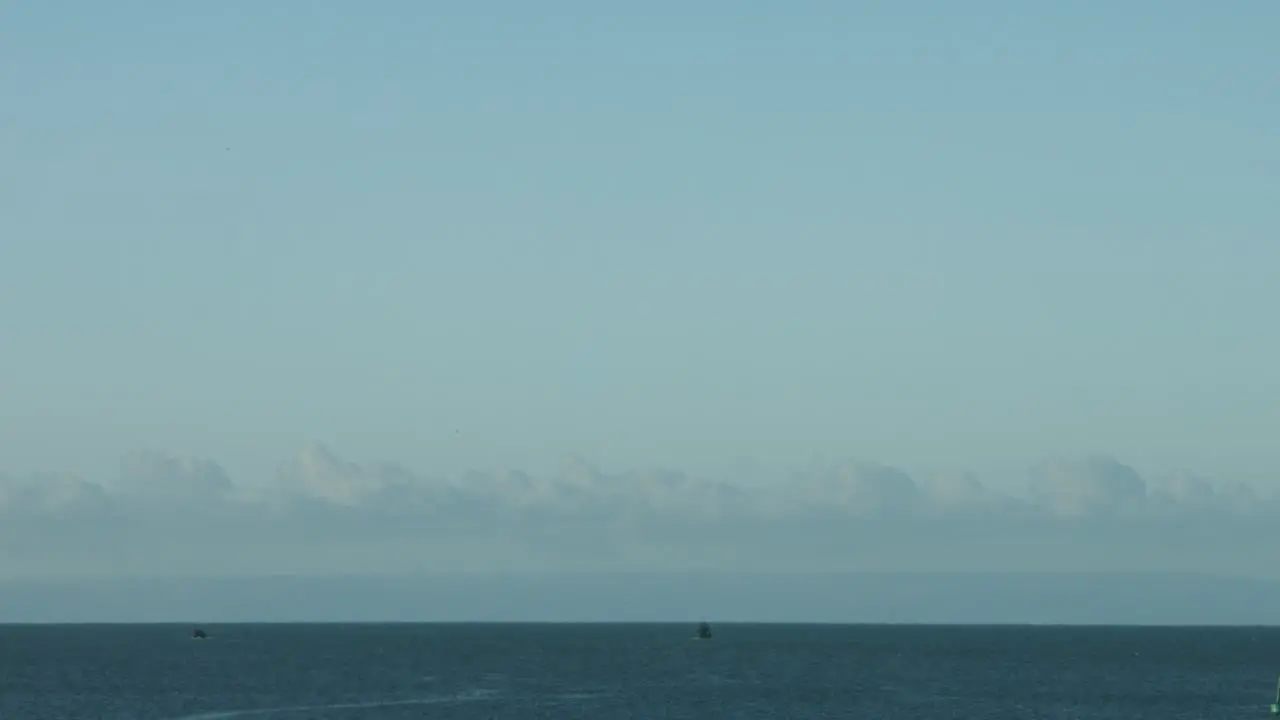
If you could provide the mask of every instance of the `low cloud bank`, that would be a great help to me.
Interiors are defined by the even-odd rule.
[[[772,483],[744,485],[662,469],[606,472],[582,457],[568,457],[556,473],[538,477],[516,469],[473,471],[452,477],[429,476],[394,464],[363,466],[316,444],[281,465],[270,484],[238,484],[213,460],[140,453],[124,458],[117,476],[100,482],[68,475],[0,476],[0,575],[292,572],[316,573],[439,570],[674,570],[708,568],[759,570],[911,569],[916,570],[1052,570],[1159,569],[1248,571],[1259,558],[1279,556],[1268,522],[1280,505],[1274,493],[1186,474],[1148,479],[1113,457],[1049,458],[1030,469],[1024,494],[997,492],[966,472],[919,479],[891,466],[852,460],[817,461]]]

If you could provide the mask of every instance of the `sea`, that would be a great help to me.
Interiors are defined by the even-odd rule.
[[[213,720],[237,718],[301,718],[353,720],[357,718],[526,719],[544,718],[629,719],[867,718],[880,719],[1226,720],[1269,717],[1280,669],[1280,628],[713,624],[714,639],[694,640],[694,624],[245,624],[207,626],[208,640],[193,639],[190,625],[17,625],[0,627],[0,720]]]

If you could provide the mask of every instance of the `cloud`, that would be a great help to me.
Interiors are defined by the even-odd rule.
[[[135,452],[122,459],[118,478],[114,488],[127,502],[165,505],[196,506],[202,507],[229,502],[236,493],[236,487],[221,466],[212,460],[201,458],[180,458],[153,452]]]
[[[1148,499],[1146,482],[1133,468],[1109,457],[1089,457],[1085,458],[1053,458],[1043,461],[1033,468],[1031,490],[1033,498],[1050,513],[1061,516],[1109,516],[1130,514],[1142,511]]]
[[[994,491],[985,485],[971,473],[963,471],[954,471],[937,474],[927,479],[923,485],[923,490],[931,505],[943,514],[989,510],[1011,510],[1019,504],[1013,498]]]
[[[1159,478],[1151,486],[1150,499],[1158,508],[1180,515],[1210,515],[1215,516],[1230,515],[1250,517],[1269,510],[1268,500],[1254,488],[1243,483],[1231,481],[1217,485],[1206,478],[1191,473],[1177,473]]]
[[[831,462],[818,460],[795,478],[794,488],[806,509],[861,516],[876,515],[900,516],[918,509],[926,498],[922,490],[908,474],[899,469],[879,464],[848,459]]]
[[[369,469],[338,457],[324,445],[314,444],[302,449],[289,461],[281,464],[278,470],[278,492],[299,499],[310,499],[340,507],[379,506],[390,496],[414,482],[413,476],[395,469],[381,468]]]
[[[304,447],[265,482],[234,481],[215,460],[136,452],[123,458],[116,475],[100,482],[61,473],[0,479],[0,574],[46,572],[303,571],[498,569],[870,568],[978,569],[1177,565],[1205,570],[1229,562],[1244,563],[1238,549],[1272,543],[1268,514],[1278,507],[1273,496],[1240,483],[1216,483],[1191,473],[1171,474],[1148,481],[1134,468],[1110,457],[1053,457],[1029,467],[1024,490],[997,491],[963,470],[917,478],[897,467],[856,459],[820,459],[768,482],[699,477],[664,467],[610,472],[579,456],[567,456],[556,471],[542,475],[511,468],[467,471],[450,477],[425,474],[394,464],[364,464],[345,459],[323,444]]]
[[[72,475],[48,473],[39,473],[25,477],[0,476],[0,511],[7,520],[77,514],[99,510],[107,503],[108,492],[101,486]]]

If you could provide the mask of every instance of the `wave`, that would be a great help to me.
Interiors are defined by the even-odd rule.
[[[450,695],[441,695],[414,699],[362,701],[358,702],[254,708],[219,710],[209,711],[172,718],[170,720],[222,720],[232,718],[279,715],[293,713],[329,710],[370,709],[388,707],[445,704],[454,703],[481,702],[493,699],[498,693],[493,690],[476,689]]]

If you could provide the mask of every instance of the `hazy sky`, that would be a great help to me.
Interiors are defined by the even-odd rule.
[[[0,472],[68,472],[98,483],[118,476],[119,457],[139,450],[215,459],[238,484],[269,484],[281,460],[319,441],[360,462],[394,461],[425,473],[508,467],[550,473],[571,452],[612,472],[659,465],[708,475],[747,455],[766,468],[807,468],[812,456],[864,458],[921,473],[968,470],[989,484],[1016,489],[1042,457],[1112,455],[1146,475],[1183,472],[1274,490],[1280,473],[1280,343],[1275,316],[1280,304],[1280,55],[1274,50],[1280,7],[1274,0],[1078,2],[586,2],[224,2],[196,4],[85,1],[5,3],[0,24]]]

